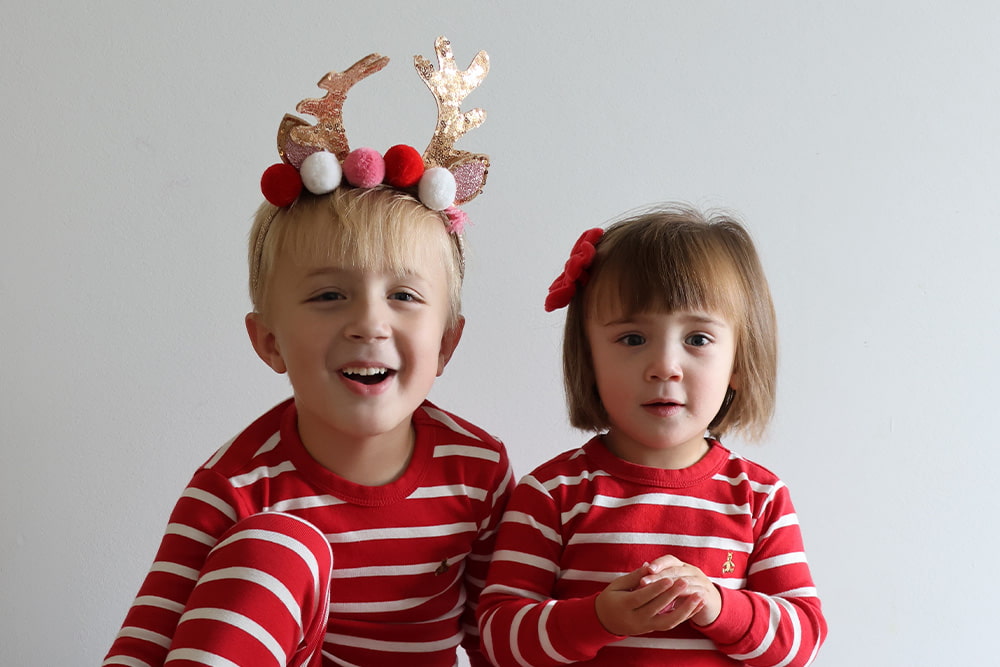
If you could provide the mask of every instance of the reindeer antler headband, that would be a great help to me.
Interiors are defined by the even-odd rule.
[[[438,110],[438,121],[431,141],[421,156],[414,148],[404,145],[393,146],[383,156],[371,148],[350,149],[342,121],[342,111],[348,90],[356,83],[385,67],[389,58],[372,53],[343,72],[329,72],[317,85],[328,92],[322,99],[303,99],[295,108],[298,112],[314,116],[317,120],[315,126],[287,113],[279,126],[277,144],[282,162],[267,169],[260,182],[264,196],[273,206],[284,207],[295,201],[303,187],[317,195],[329,193],[345,181],[355,187],[371,188],[383,183],[399,189],[414,190],[420,201],[429,209],[443,212],[448,218],[448,231],[458,234],[462,231],[466,216],[456,207],[473,199],[481,192],[488,174],[489,156],[454,149],[457,138],[484,123],[486,113],[478,108],[462,113],[461,103],[486,77],[490,66],[485,50],[478,53],[467,70],[457,69],[450,42],[443,36],[435,41],[439,70],[422,56],[414,56],[415,69],[436,99]]]

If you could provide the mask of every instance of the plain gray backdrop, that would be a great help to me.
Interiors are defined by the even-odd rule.
[[[390,66],[353,90],[344,113],[352,146],[427,145],[435,119],[435,103],[412,68],[412,55],[432,57],[435,36],[448,35],[461,68],[482,48],[491,54],[491,74],[465,105],[486,107],[489,119],[457,145],[493,157],[486,192],[466,209],[470,217],[465,339],[431,398],[503,437],[519,475],[587,437],[567,427],[559,376],[562,315],[542,312],[543,296],[579,233],[633,207],[668,199],[733,209],[744,218],[759,246],[779,312],[781,359],[777,416],[764,444],[726,443],[779,473],[792,490],[831,631],[818,666],[990,664],[998,598],[995,473],[1000,461],[990,422],[997,375],[1000,130],[1000,8],[993,2],[435,2],[4,2],[0,30],[0,108],[4,213],[0,258],[0,606],[0,663],[7,665],[96,665],[102,660],[153,557],[169,511],[195,468],[260,413],[288,395],[288,384],[257,360],[246,338],[245,243],[263,169],[274,162],[277,123],[300,99],[321,95],[314,82],[375,50],[392,58]]]

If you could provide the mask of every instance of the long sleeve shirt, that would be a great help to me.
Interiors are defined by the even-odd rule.
[[[237,521],[262,512],[284,512],[308,522],[328,538],[334,559],[323,653],[336,659],[322,664],[397,665],[402,658],[408,665],[454,666],[457,646],[464,645],[474,665],[483,664],[474,615],[493,549],[496,530],[512,486],[511,468],[502,444],[478,428],[426,402],[412,415],[416,435],[413,455],[403,476],[387,485],[370,487],[354,484],[324,469],[307,453],[297,433],[295,404],[289,400],[262,416],[197,470],[175,507],[154,562],[105,661],[104,665],[162,665],[170,648],[171,639],[211,548]],[[254,622],[267,623],[265,611],[240,610]]]
[[[581,448],[561,454],[525,477],[516,489],[503,520],[491,570],[480,604],[480,630],[485,652],[495,665],[558,665],[574,662],[590,665],[646,665],[797,667],[811,662],[826,634],[826,624],[804,553],[798,520],[786,487],[774,474],[710,440],[710,451],[695,465],[682,470],[665,470],[631,464],[612,455],[597,436]],[[670,631],[624,638],[607,632],[596,617],[595,597],[613,580],[667,553],[701,569],[720,590],[723,610],[712,624],[700,628],[687,621]]]

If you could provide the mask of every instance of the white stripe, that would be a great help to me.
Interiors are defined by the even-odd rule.
[[[509,562],[521,564],[533,567],[549,573],[556,574],[558,571],[558,564],[546,558],[522,552],[510,550],[496,550],[493,556],[493,562]]]
[[[223,500],[215,495],[201,489],[190,487],[183,492],[182,496],[197,500],[209,505],[217,509],[232,521],[236,521],[237,515],[233,507]]]
[[[151,667],[148,663],[128,656],[109,656],[101,665],[101,667],[111,666],[138,667]]]
[[[609,473],[602,470],[584,471],[579,475],[570,477],[561,475],[551,478],[542,483],[542,487],[551,492],[553,489],[564,486],[576,486],[586,481],[591,481],[600,477],[609,476]]]
[[[547,621],[552,609],[556,602],[555,600],[548,600],[544,605],[539,617],[538,626],[538,630],[540,645],[547,656],[555,661],[568,664],[574,662],[559,653],[552,645],[547,627]]]
[[[208,667],[239,667],[241,666],[219,655],[198,649],[184,648],[186,649],[175,649],[168,654],[167,659],[187,660]]]
[[[561,545],[562,541],[560,534],[552,528],[546,525],[537,522],[534,516],[529,514],[517,511],[509,510],[503,516],[502,523],[519,523],[530,527],[536,530],[543,536],[556,544]]]
[[[376,578],[399,576],[411,576],[436,572],[442,563],[437,561],[430,563],[421,563],[406,565],[368,566],[352,568],[334,568],[331,579],[350,579],[364,577]],[[462,561],[462,555],[447,559],[447,563],[449,567]]]
[[[485,500],[487,494],[487,490],[477,487],[472,487],[462,484],[456,484],[452,485],[444,485],[424,487],[419,487],[407,497],[411,499],[423,499],[457,497],[466,497],[481,501]]]
[[[329,495],[319,495],[315,496],[308,496],[288,499],[277,502],[269,508],[270,511],[281,512],[286,512],[290,510],[313,509],[311,508],[328,507],[344,504],[344,501],[333,496]]]
[[[582,544],[634,544],[680,546],[698,548],[709,548],[750,553],[754,544],[730,539],[711,536],[698,536],[662,533],[612,532],[605,533],[576,533],[569,539],[569,545]]]
[[[633,648],[690,651],[711,651],[715,654],[718,650],[713,641],[706,639],[689,639],[646,637],[631,637],[611,643],[610,646]]]
[[[280,430],[268,438],[255,453],[252,458],[273,450],[277,446],[281,439],[280,434]]]
[[[755,574],[762,571],[794,564],[807,563],[804,552],[791,552],[761,560],[754,563],[748,570],[748,574]]]
[[[268,479],[276,477],[282,473],[296,470],[291,461],[285,461],[278,465],[270,467],[264,466],[259,467],[247,473],[229,478],[230,483],[235,487],[239,488],[250,485],[262,479]]]
[[[769,615],[767,631],[755,650],[744,654],[732,655],[730,657],[739,661],[747,661],[758,657],[762,655],[769,649],[775,638],[781,618],[781,613],[780,609],[773,598],[763,595],[758,595],[758,597],[766,602],[769,608]]]
[[[774,598],[775,602],[782,607],[789,616],[790,623],[792,628],[793,640],[792,644],[784,660],[783,660],[774,667],[785,667],[794,660],[799,650],[802,639],[802,630],[800,620],[795,608],[792,604],[787,601],[780,598]]]
[[[716,577],[709,577],[710,581],[720,587],[735,590],[743,590],[746,586],[747,580],[746,578]]]
[[[386,527],[326,534],[326,537],[332,544],[362,542],[374,540],[403,540],[436,537],[476,532],[476,524],[469,522],[462,522],[452,524],[423,526],[397,527]]]
[[[603,495],[596,495],[591,504],[601,507],[613,509],[635,505],[651,505],[661,507],[685,507],[709,511],[730,516],[750,516],[750,508],[748,504],[739,505],[719,503],[700,498],[682,495],[663,493],[647,493],[625,498],[621,498]]]
[[[423,642],[405,642],[380,640],[337,634],[325,634],[325,641],[335,644],[377,651],[403,653],[427,653],[455,648],[460,644],[463,633],[459,632],[446,639]]]
[[[285,666],[287,657],[279,642],[261,625],[249,617],[229,610],[217,608],[196,608],[188,610],[181,618],[179,625],[191,620],[210,620],[225,624],[243,631],[247,634],[261,643],[273,656],[276,664]],[[167,659],[168,661],[175,656],[170,654]]]
[[[158,572],[170,574],[194,581],[197,580],[199,574],[198,570],[167,561],[155,561],[151,567],[150,572]]]
[[[414,598],[409,598],[371,602],[330,602],[329,607],[330,614],[368,614],[404,611],[418,607],[438,598],[451,594],[461,573],[459,568],[455,568],[454,573],[448,585],[444,586],[440,592],[430,596]]]
[[[539,602],[546,600],[547,598],[533,591],[499,584],[491,584],[484,589],[481,595],[494,594],[499,594],[530,599]]]
[[[787,527],[799,525],[796,513],[788,513],[772,523],[764,535],[759,539],[763,540],[769,538],[778,530]]]
[[[134,607],[141,606],[145,606],[163,609],[169,611],[179,614],[183,612],[184,605],[173,600],[157,596],[150,596],[140,596],[135,599],[132,606]]]
[[[818,597],[818,593],[816,587],[802,587],[775,594],[776,597],[791,598],[813,598]]]
[[[594,571],[590,571],[574,569],[568,569],[561,572],[559,579],[563,580],[588,581],[608,583],[615,579],[628,573]]]
[[[176,523],[171,523],[166,526],[165,535],[175,535],[187,538],[210,547],[214,546],[217,539],[204,532],[187,525]]]
[[[256,568],[240,567],[229,567],[209,572],[202,575],[198,581],[198,585],[208,582],[220,580],[237,580],[255,584],[269,591],[283,603],[293,620],[297,623],[301,622],[301,608],[294,596],[283,582],[270,574]]]
[[[494,450],[481,447],[453,444],[446,445],[438,445],[434,447],[433,458],[439,458],[453,456],[459,456],[490,461],[496,463],[500,461],[500,453]]]
[[[137,639],[158,645],[164,648],[168,648],[171,642],[171,638],[161,634],[142,628],[131,626],[122,627],[117,637],[127,637]]]
[[[518,635],[522,621],[531,608],[529,605],[523,605],[517,612],[513,618],[511,628],[509,646],[514,659],[520,667],[531,667],[530,663],[525,660],[519,649]]]
[[[423,407],[425,413],[432,418],[448,427],[451,430],[476,440],[482,440],[461,426],[448,414],[440,410],[432,408],[428,406]]]
[[[320,581],[318,563],[314,554],[299,541],[282,533],[255,529],[236,532],[217,546],[216,550],[221,549],[237,541],[248,539],[255,539],[285,547],[297,554],[310,571],[314,584],[314,594],[319,597],[321,583],[326,584]],[[298,520],[312,527],[312,525],[292,515],[284,515]]]

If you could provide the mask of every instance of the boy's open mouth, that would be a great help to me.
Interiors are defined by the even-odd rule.
[[[367,385],[375,385],[387,379],[393,371],[387,368],[369,367],[371,368],[344,368],[341,372],[344,377],[350,380]]]

